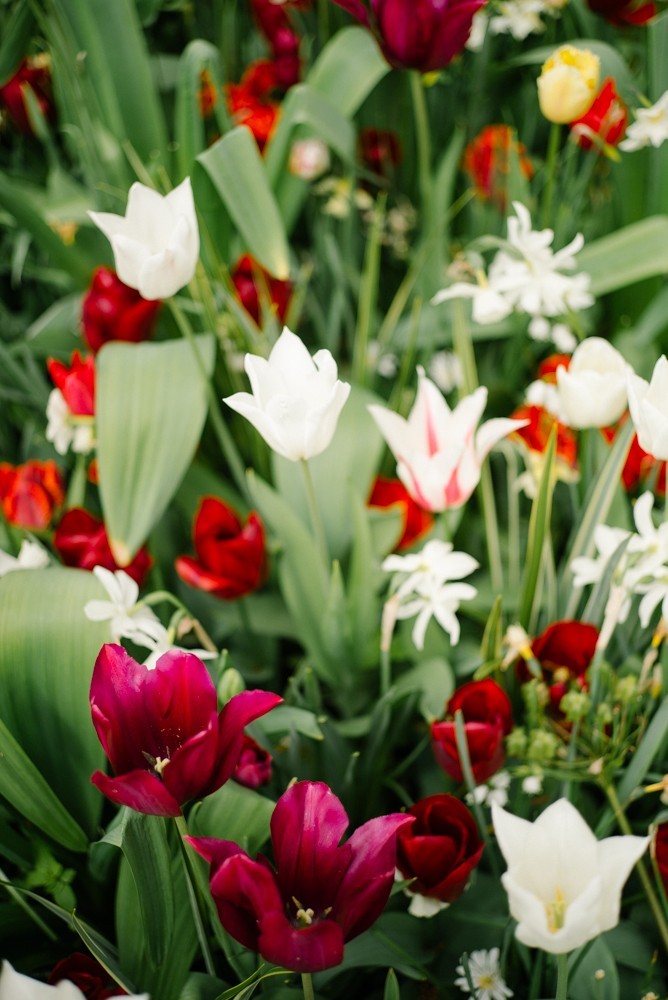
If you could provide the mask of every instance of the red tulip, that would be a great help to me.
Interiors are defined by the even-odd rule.
[[[409,494],[405,487],[400,481],[378,476],[374,482],[371,494],[368,501],[368,506],[385,508],[396,505],[400,506],[403,519],[403,533],[396,546],[398,551],[411,547],[415,541],[428,532],[432,527],[434,520],[430,513],[422,509]]]
[[[135,290],[124,284],[112,269],[100,267],[94,273],[91,285],[82,303],[82,326],[84,338],[92,351],[97,352],[108,341],[141,342],[151,337],[155,321],[161,306],[161,300],[146,300]]]
[[[237,262],[231,273],[231,277],[239,300],[258,326],[261,324],[262,309],[260,303],[270,302],[280,324],[285,321],[293,290],[293,284],[289,281],[273,278],[249,255],[244,255]]]
[[[360,131],[359,138],[359,156],[365,168],[385,179],[391,178],[397,166],[402,162],[402,152],[399,139],[396,133],[390,130],[380,130],[373,128],[365,128]]]
[[[233,775],[235,781],[249,788],[256,789],[266,784],[271,780],[272,772],[272,758],[270,753],[262,747],[251,737],[245,734],[239,759]]]
[[[182,580],[191,586],[207,591],[222,599],[229,600],[241,597],[259,587],[264,578],[266,566],[264,531],[262,523],[257,514],[251,513],[243,526],[233,509],[216,497],[206,497],[201,500],[195,519],[193,532],[196,557],[182,556],[176,559],[176,570]]]
[[[52,358],[47,361],[47,367],[51,378],[56,388],[60,390],[69,410],[72,415],[83,416],[93,416],[95,412],[95,361],[93,355],[86,355],[85,360],[79,351],[73,351],[69,366],[60,361]]]
[[[57,527],[54,537],[54,546],[65,565],[92,571],[95,566],[100,566],[113,572],[120,568],[114,559],[109,543],[104,522],[81,508],[71,508],[62,517]],[[145,579],[152,565],[152,559],[145,547],[139,550],[130,564],[121,568],[141,586]]]
[[[423,73],[443,69],[462,51],[468,38],[474,13],[484,5],[485,0],[370,0],[370,9],[360,0],[333,0],[340,6],[373,32],[387,61],[396,68],[413,68]]]
[[[42,530],[49,526],[56,510],[63,504],[65,496],[65,486],[63,478],[55,462],[32,460],[16,467],[6,463],[0,463],[0,500],[5,518],[10,524],[27,529]]]
[[[533,640],[531,647],[534,656],[542,668],[545,681],[549,685],[550,705],[555,712],[559,712],[559,704],[573,682],[582,688],[586,688],[585,674],[593,658],[599,634],[598,629],[593,625],[575,620],[563,620],[552,623],[541,635]],[[529,676],[528,668],[521,672],[526,680]]]
[[[24,94],[27,88],[31,89],[42,113],[48,122],[55,119],[55,107],[53,103],[51,89],[50,60],[48,55],[45,54],[24,59],[15,73],[0,89],[0,105],[4,106],[10,119],[18,130],[27,135],[34,135]]]
[[[653,847],[658,868],[665,889],[668,894],[668,821],[658,825],[655,836]]]
[[[270,94],[278,87],[275,67],[271,61],[259,60],[249,66],[238,84],[226,84],[225,93],[229,111],[236,124],[245,125],[250,129],[261,151],[263,150],[275,126],[279,111],[278,104],[270,98]]]
[[[496,682],[489,678],[481,681],[473,681],[465,684],[454,693],[446,707],[446,715],[453,716],[458,710],[462,711],[466,736],[473,775],[476,783],[484,782],[502,767],[505,758],[503,739],[512,729],[512,710],[509,698]],[[456,728],[453,720],[432,723],[432,745],[436,759],[441,768],[456,781],[462,781],[463,777],[456,738]]]
[[[617,145],[624,135],[628,121],[628,111],[616,90],[614,78],[608,76],[593,103],[585,114],[570,124],[571,133],[580,147],[586,150],[596,147],[598,152],[602,152],[604,147]]]
[[[578,442],[576,433],[568,426],[559,422],[552,412],[540,405],[525,404],[516,409],[512,414],[512,419],[527,422],[512,433],[512,437],[522,442],[530,452],[540,455],[545,455],[552,431],[556,428],[556,457],[558,468],[564,478],[568,478],[568,470],[578,470]]]
[[[504,213],[506,209],[508,176],[510,169],[510,154],[513,152],[523,176],[530,180],[534,172],[533,166],[527,155],[526,147],[517,140],[516,133],[512,127],[502,124],[493,124],[485,127],[466,147],[464,153],[463,168],[472,181],[477,196],[482,200],[494,203]]]
[[[622,473],[622,482],[626,492],[632,492],[639,488],[652,488],[657,496],[665,497],[666,491],[666,475],[667,465],[666,461],[659,461],[641,447],[636,434],[634,433]],[[617,426],[601,429],[605,439],[609,442],[613,442],[619,429],[626,420],[622,420]]]
[[[658,5],[651,0],[587,0],[588,7],[595,13],[603,17],[616,27],[623,27],[629,25],[644,25],[658,14]]]
[[[476,823],[469,809],[455,797],[447,794],[436,794],[416,802],[407,813],[417,818],[415,824],[400,830],[397,842],[397,866],[404,877],[414,879],[408,891],[450,904],[460,897],[468,883],[471,873],[480,860],[484,846],[479,836]]]
[[[394,877],[397,833],[414,820],[405,814],[392,814],[369,820],[344,843],[339,844],[348,824],[348,817],[340,801],[324,783],[304,781],[294,784],[280,797],[270,821],[275,869],[263,858],[252,860],[236,843],[210,838],[188,838],[189,842],[211,864],[210,887],[223,928],[244,946],[258,952],[268,961],[297,972],[316,972],[342,963],[345,942],[364,932],[380,915],[390,895]]]
[[[276,694],[260,690],[245,691],[234,696],[218,714],[215,686],[204,664],[193,654],[174,649],[162,655],[152,670],[136,662],[120,645],[105,644],[95,663],[90,692],[91,712],[95,729],[116,776],[112,778],[98,770],[92,777],[93,784],[114,802],[151,815],[179,816],[184,802],[212,794],[232,776],[242,748],[244,727],[269,711],[283,700]]]
[[[56,964],[46,981],[53,986],[63,981],[69,981],[76,986],[87,1000],[109,1000],[116,997],[128,995],[111,978],[99,962],[91,956],[76,951]]]

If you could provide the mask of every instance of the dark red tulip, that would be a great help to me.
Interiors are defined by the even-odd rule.
[[[532,652],[542,669],[545,682],[549,686],[550,704],[552,709],[558,713],[561,700],[573,683],[582,688],[587,688],[585,674],[593,658],[599,635],[598,629],[594,625],[574,620],[562,620],[553,623],[545,629],[543,633],[531,643]],[[529,673],[526,667],[520,674],[528,679]]]
[[[397,833],[414,820],[406,814],[391,814],[367,821],[343,844],[339,843],[348,825],[348,817],[340,801],[324,783],[304,781],[292,785],[278,801],[270,822],[275,869],[262,857],[253,861],[236,843],[210,838],[188,838],[189,842],[210,864],[210,886],[221,922],[228,933],[246,947],[259,953],[268,961],[298,972],[316,972],[342,963],[345,942],[362,933],[378,918],[388,900],[394,879]]]
[[[476,783],[484,782],[501,768],[505,759],[503,738],[512,730],[512,708],[508,696],[496,682],[488,678],[481,681],[473,681],[465,684],[454,693],[446,707],[446,715],[453,718],[458,709],[462,712],[472,771]],[[432,745],[437,762],[447,774],[457,781],[462,781],[463,777],[456,738],[456,729],[454,720],[432,723]]]
[[[668,893],[668,821],[658,825],[655,836],[654,845],[654,851],[658,869],[666,892]]]
[[[15,73],[0,89],[0,106],[4,106],[10,119],[18,131],[28,135],[34,135],[28,112],[28,106],[25,99],[25,90],[30,87],[45,119],[51,122],[55,119],[55,108],[52,97],[50,66],[49,55],[43,54],[24,59]]]
[[[432,527],[434,520],[433,516],[418,505],[400,481],[378,476],[374,482],[371,494],[368,501],[368,506],[385,508],[390,506],[399,505],[401,509],[403,520],[403,533],[396,546],[398,551],[411,547],[415,541],[428,532]]]
[[[423,73],[439,70],[448,65],[463,49],[470,33],[473,16],[484,4],[485,0],[371,0],[368,7],[360,0],[332,0],[373,32],[387,61],[396,68],[415,69]]]
[[[435,794],[417,802],[407,812],[416,818],[413,825],[400,830],[397,842],[397,867],[404,877],[414,879],[408,890],[445,903],[452,903],[462,894],[468,883],[471,873],[480,860],[484,846],[479,836],[476,822],[469,809],[453,795]]]
[[[586,150],[593,149],[601,153],[604,146],[616,146],[624,136],[628,120],[628,110],[617,92],[614,78],[608,77],[587,112],[578,119],[570,124],[571,134],[580,147]]]
[[[261,152],[273,132],[279,113],[279,106],[271,96],[278,86],[275,64],[268,60],[258,60],[247,68],[238,84],[228,83],[224,89],[229,112],[235,123],[239,125],[246,125],[251,131]]]
[[[51,358],[46,362],[49,374],[56,388],[60,390],[71,414],[79,416],[93,416],[95,412],[95,361],[93,355],[88,355],[84,358],[79,351],[73,351],[69,366],[61,361]]]
[[[113,572],[120,568],[114,559],[109,543],[104,522],[82,508],[71,508],[62,517],[56,529],[54,537],[54,546],[65,565],[92,571],[95,566],[100,566]],[[121,568],[141,586],[152,566],[152,558],[144,546],[137,553],[131,563]]]
[[[587,4],[593,12],[603,17],[617,27],[644,25],[658,14],[658,5],[651,0],[587,0]]]
[[[369,127],[361,130],[358,143],[360,160],[365,168],[387,180],[391,178],[402,159],[402,149],[397,134],[390,130],[381,130]]]
[[[258,588],[264,579],[266,567],[264,529],[257,514],[251,512],[244,526],[232,508],[216,497],[204,497],[201,502],[195,518],[193,532],[196,557],[182,556],[176,559],[176,570],[182,580],[191,586],[204,590],[222,599],[229,600],[241,597]]]
[[[174,649],[162,655],[152,670],[136,662],[120,645],[105,644],[95,663],[90,691],[91,713],[96,732],[114,771],[115,778],[98,771],[92,777],[93,784],[114,802],[151,815],[178,816],[184,803],[214,792],[232,777],[243,743],[244,727],[269,711],[283,700],[276,694],[260,690],[245,691],[233,697],[218,714],[216,690],[207,668],[194,654]]]
[[[256,789],[266,784],[271,780],[272,772],[272,755],[262,747],[251,737],[245,734],[238,762],[233,775],[235,781],[249,788]]]
[[[69,981],[76,986],[87,1000],[109,1000],[116,997],[128,995],[112,979],[98,961],[91,956],[79,952],[75,952],[57,963],[50,974],[47,982],[53,986],[63,981]]]
[[[101,266],[94,273],[91,285],[82,302],[82,328],[84,338],[92,351],[97,352],[108,341],[141,342],[151,337],[157,315],[162,304],[160,300],[146,301],[139,293],[122,282],[113,270]]]
[[[293,290],[293,284],[289,281],[273,278],[249,255],[244,255],[238,260],[231,273],[231,278],[240,301],[257,325],[260,325],[263,311],[261,304],[266,308],[270,303],[277,319],[282,324],[285,320]]]
[[[638,489],[643,489],[651,488],[658,497],[666,497],[666,477],[667,463],[656,459],[650,454],[640,447],[636,433],[634,433],[622,473],[622,482],[626,492],[633,492]],[[617,426],[601,429],[606,440],[612,444],[619,429],[626,422],[624,417]]]
[[[4,516],[9,523],[19,527],[36,530],[44,530],[49,526],[56,511],[63,504],[65,496],[65,485],[62,475],[55,462],[51,460],[43,461],[31,460],[19,466],[13,466],[8,463],[0,463],[0,500]]]

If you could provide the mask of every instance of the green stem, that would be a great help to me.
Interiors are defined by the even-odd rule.
[[[557,156],[559,148],[561,127],[558,123],[553,123],[551,127],[548,144],[545,167],[546,181],[544,185],[541,218],[541,222],[543,226],[548,226],[551,218],[556,174]]]
[[[567,1000],[568,972],[568,953],[557,954],[557,975],[556,1000]]]
[[[498,881],[499,875],[497,857],[491,845],[484,814],[480,805],[475,796],[476,783],[472,770],[463,714],[460,708],[455,713],[455,728],[456,742],[459,761],[466,786],[471,798],[472,806],[481,837],[487,848],[487,853],[494,876]]]
[[[431,139],[426,97],[421,75],[417,70],[409,71],[409,77],[415,124],[416,141],[418,160],[418,174],[420,193],[423,225],[431,226],[432,185],[431,170]]]
[[[311,521],[315,536],[316,541],[326,573],[329,574],[329,556],[324,528],[318,506],[313,480],[307,459],[300,459],[305,481],[307,502]]]
[[[76,507],[83,507],[85,502],[87,455],[76,453],[74,468],[70,479],[65,506],[66,510]]]
[[[198,866],[193,864],[183,837],[188,836],[188,828],[185,818],[182,814],[174,818],[178,834],[178,839],[182,857],[188,891],[193,917],[207,973],[214,977],[216,973],[205,928],[206,900],[209,893],[208,883],[201,887],[202,873]]]
[[[311,973],[303,973],[301,975],[304,1000],[315,1000],[315,996]]]

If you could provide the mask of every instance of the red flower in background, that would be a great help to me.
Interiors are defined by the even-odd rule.
[[[264,579],[266,564],[265,542],[263,525],[256,513],[251,512],[244,526],[232,508],[216,497],[206,497],[201,500],[194,522],[193,531],[196,558],[182,556],[176,559],[176,570],[182,580],[191,586],[204,590],[222,599],[229,600],[241,597],[258,588]]]
[[[6,520],[17,527],[38,530],[44,530],[49,526],[57,509],[61,507],[65,498],[65,484],[62,475],[55,462],[51,460],[44,461],[30,460],[22,465],[13,466],[8,463],[0,463],[0,500]]]
[[[516,157],[523,175],[529,180],[533,177],[534,170],[524,145],[517,140],[515,129],[502,123],[485,127],[465,148],[463,160],[463,168],[470,178],[476,193],[481,200],[493,202],[503,213],[506,209],[508,178],[511,166],[511,153]]]
[[[91,956],[79,952],[75,952],[57,963],[50,974],[47,983],[54,986],[63,981],[69,981],[76,986],[87,1000],[110,1000],[110,998],[127,995],[112,979],[98,961]]]
[[[249,66],[238,84],[227,84],[224,88],[229,111],[236,124],[245,125],[250,129],[261,151],[270,137],[278,118],[279,105],[269,96],[278,86],[274,64],[266,60],[258,60]]]
[[[345,943],[363,932],[379,917],[389,897],[394,880],[397,833],[414,820],[406,814],[392,814],[372,819],[357,829],[345,843],[339,844],[348,824],[348,816],[339,800],[324,783],[304,781],[292,785],[278,800],[270,822],[275,871],[263,857],[253,861],[236,843],[212,838],[187,838],[189,843],[210,863],[210,887],[222,925],[234,939],[271,962],[297,972],[317,972],[342,963]]]
[[[627,492],[634,492],[637,488],[645,489],[651,486],[657,496],[666,497],[666,473],[667,463],[656,459],[641,447],[634,433],[622,473],[622,483]],[[616,427],[602,428],[602,433],[608,442],[613,442],[619,428],[626,422],[624,418]]]
[[[653,847],[658,869],[666,892],[668,892],[668,822],[663,822],[657,827]]]
[[[407,811],[416,818],[414,825],[400,829],[397,842],[397,868],[405,878],[414,878],[408,891],[450,904],[460,897],[468,883],[471,873],[480,860],[483,849],[476,822],[469,809],[455,797],[447,794],[436,794],[420,800]]]
[[[398,480],[377,476],[374,482],[371,494],[367,502],[367,506],[385,508],[396,505],[400,506],[403,519],[403,533],[396,546],[397,551],[409,548],[418,539],[430,530],[434,522],[433,516],[421,508],[410,495],[403,484]]]
[[[601,16],[617,27],[644,25],[658,13],[658,5],[651,0],[587,0],[587,4],[592,11]]]
[[[543,406],[526,404],[519,407],[512,413],[511,418],[517,420],[527,420],[526,424],[513,432],[512,438],[521,441],[529,451],[543,456],[547,448],[552,431],[556,427],[556,454],[557,462],[562,464],[564,473],[568,470],[576,471],[578,466],[578,445],[576,433],[569,427],[559,422],[553,414]]]
[[[543,633],[532,641],[531,648],[534,656],[542,668],[544,679],[549,688],[550,705],[553,711],[558,713],[561,700],[574,682],[581,688],[587,688],[585,674],[593,658],[599,634],[598,629],[593,625],[575,620],[562,620],[553,623],[545,629]],[[525,680],[530,677],[528,669],[521,660],[520,675]]]
[[[271,780],[272,772],[272,755],[248,735],[244,734],[242,747],[233,777],[238,783],[250,788],[256,789],[266,784]]]
[[[91,285],[82,302],[82,326],[84,338],[92,351],[97,352],[108,341],[141,342],[151,337],[156,318],[161,306],[161,300],[144,300],[139,292],[122,283],[113,270],[101,266],[94,273]]]
[[[402,160],[402,152],[398,136],[394,131],[367,127],[360,131],[358,142],[359,156],[362,163],[368,170],[385,179],[390,179]]]
[[[27,135],[33,135],[33,130],[28,113],[28,107],[24,95],[27,88],[31,89],[46,120],[52,122],[55,118],[55,107],[53,103],[51,85],[50,62],[48,55],[44,54],[23,59],[16,72],[0,89],[0,105],[4,106],[11,121],[18,130]]]
[[[86,355],[85,360],[79,351],[73,351],[69,366],[58,360],[51,358],[47,360],[47,367],[51,378],[55,386],[61,393],[71,414],[79,416],[93,416],[95,412],[95,360],[93,355]]]
[[[54,537],[54,546],[65,565],[92,571],[95,566],[100,566],[113,572],[120,568],[115,561],[110,548],[107,532],[103,521],[82,508],[71,508],[62,517],[56,529]],[[141,587],[152,565],[152,559],[145,547],[139,550],[130,564],[121,568]]]
[[[300,39],[294,30],[289,15],[291,10],[306,9],[310,4],[309,0],[288,0],[282,3],[277,3],[272,0],[251,0],[251,6],[255,20],[270,46],[277,83],[280,89],[286,90],[300,81],[301,71],[299,52]]]
[[[261,325],[262,312],[261,303],[270,303],[279,322],[283,323],[287,314],[293,290],[292,282],[273,278],[249,255],[244,255],[237,262],[231,273],[231,278],[239,300],[258,326]]]
[[[453,717],[458,710],[462,712],[472,771],[476,783],[484,782],[502,767],[505,758],[503,739],[512,729],[512,709],[510,701],[503,689],[492,679],[466,683],[453,694],[446,707],[446,715]],[[431,731],[433,751],[437,762],[446,773],[456,781],[462,781],[463,777],[457,745],[455,721],[433,722]]]
[[[91,713],[95,729],[116,776],[112,778],[98,770],[92,777],[92,783],[112,801],[150,815],[179,816],[184,802],[211,794],[232,777],[243,745],[244,727],[269,711],[283,700],[278,695],[260,690],[245,691],[233,697],[218,714],[216,689],[207,668],[194,654],[175,649],[162,655],[152,670],[136,662],[121,646],[105,643],[96,660],[90,690]]]
[[[614,78],[607,77],[599,93],[586,113],[578,119],[570,124],[571,133],[580,147],[586,150],[596,148],[598,152],[603,152],[603,146],[615,146],[623,138],[628,121],[628,110],[617,92]]]
[[[557,379],[556,372],[559,367],[563,367],[567,370],[569,369],[572,355],[560,353],[553,353],[543,360],[539,365],[537,371],[537,378],[550,384],[557,384]]]

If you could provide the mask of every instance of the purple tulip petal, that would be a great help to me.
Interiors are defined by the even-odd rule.
[[[92,775],[91,782],[106,796],[115,803],[127,806],[139,812],[151,815],[175,817],[181,814],[180,805],[157,776],[149,771],[135,770],[113,779],[98,770]]]
[[[260,921],[259,951],[266,960],[280,965],[295,972],[308,973],[317,972],[338,965],[343,961],[344,947],[344,938],[342,928],[332,920],[323,920],[304,927],[294,927],[282,912],[268,912],[263,915]]]
[[[283,903],[272,872],[264,864],[253,860],[243,852],[233,853],[217,867],[211,879],[210,887],[221,923],[228,933],[247,948],[262,951],[259,942],[261,921],[270,913],[276,912],[283,916]]]
[[[175,750],[161,772],[162,781],[176,800],[182,804],[193,798],[199,797],[203,786],[216,767],[218,743],[217,732],[217,720],[215,716],[207,729],[196,734]]]
[[[234,696],[224,707],[220,713],[218,721],[218,764],[211,780],[201,794],[209,794],[216,790],[231,777],[237,764],[243,743],[243,731],[245,726],[268,712],[283,701],[281,697],[273,693],[261,690],[249,690]]]

